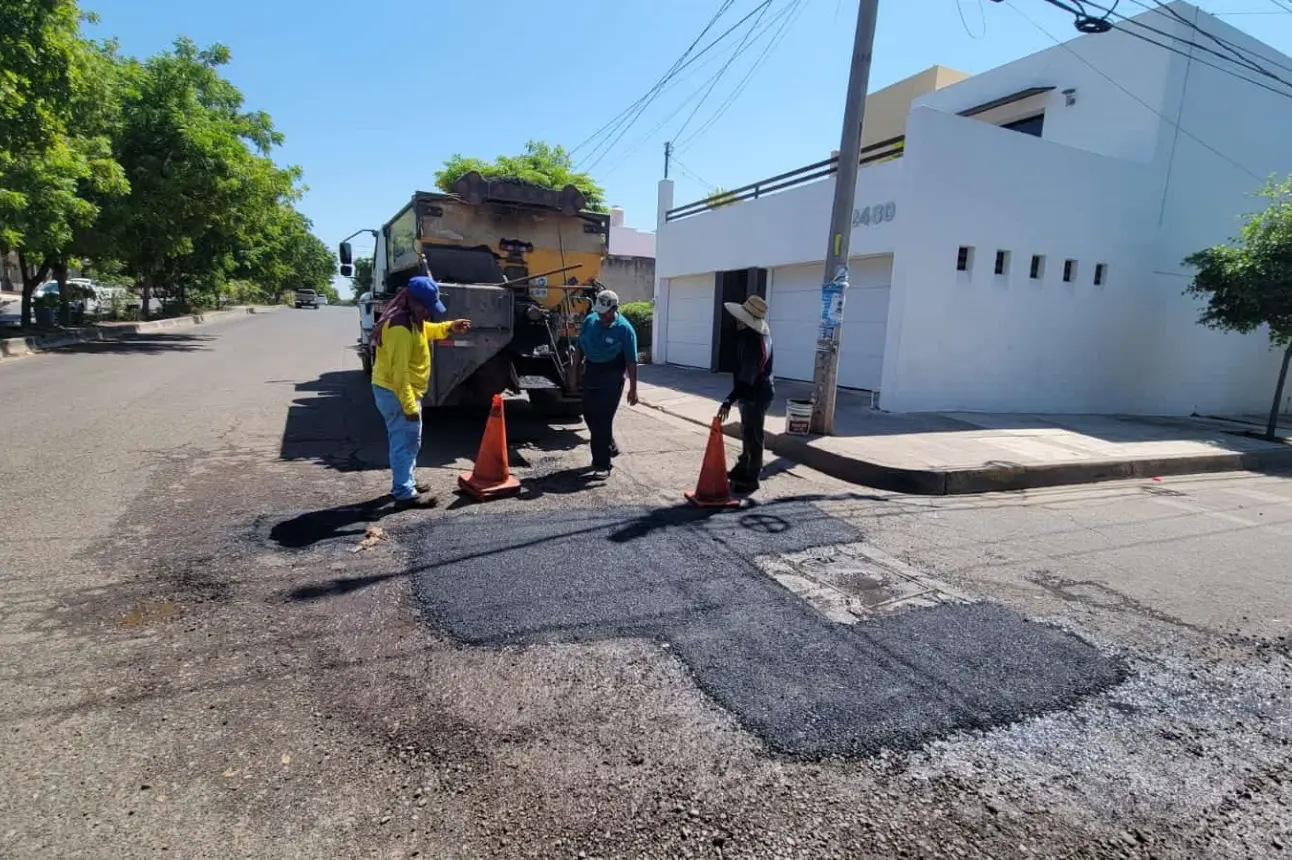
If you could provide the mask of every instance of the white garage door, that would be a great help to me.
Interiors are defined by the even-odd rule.
[[[850,264],[850,288],[847,294],[838,383],[843,387],[878,390],[881,381],[890,291],[892,256],[853,258]],[[769,293],[769,319],[773,329],[776,377],[810,381],[813,375],[816,337],[820,320],[820,292],[824,263],[778,268],[772,271]]]
[[[715,275],[711,273],[703,275],[669,278],[666,341],[666,363],[710,369],[712,357],[712,339]]]

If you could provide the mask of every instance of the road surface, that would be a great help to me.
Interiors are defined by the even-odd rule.
[[[0,596],[0,857],[256,857],[1253,857],[1280,856],[1292,842],[1292,481],[1281,475],[1223,475],[970,498],[922,499],[869,491],[778,461],[755,506],[706,515],[678,505],[697,477],[704,431],[645,409],[624,409],[616,432],[623,453],[609,481],[589,483],[582,426],[547,426],[516,402],[507,409],[511,464],[526,486],[520,498],[475,506],[451,494],[478,447],[483,416],[436,417],[420,464],[443,501],[437,511],[394,513],[387,504],[382,431],[352,349],[352,308],[277,313],[0,363],[0,520],[4,581]],[[370,527],[386,537],[359,548]]]

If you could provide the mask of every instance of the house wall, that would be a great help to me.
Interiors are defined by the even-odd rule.
[[[1017,105],[978,115],[975,120],[992,123],[1008,122],[1043,108],[1046,114],[1043,139],[1103,155],[1145,163],[1153,161],[1157,151],[1159,118],[1153,109],[1160,109],[1167,97],[1175,54],[1154,48],[1116,29],[1108,33],[1081,37],[916,98],[912,109],[923,107],[954,114],[1033,87],[1051,86],[1056,89],[1026,105]],[[1066,107],[1063,89],[1075,89],[1076,103]]]
[[[654,233],[639,230],[625,226],[625,213],[621,207],[613,206],[610,211],[611,221],[607,247],[609,254],[622,257],[639,257],[654,258],[656,251],[656,238]]]
[[[616,292],[623,303],[651,300],[654,294],[655,272],[655,260],[650,257],[610,255],[604,258],[599,279],[608,288]]]
[[[907,116],[914,100],[923,95],[966,78],[968,74],[941,66],[934,66],[922,72],[867,95],[865,114],[861,142],[862,147],[903,135]]]
[[[1196,324],[1201,303],[1183,295],[1190,274],[1179,263],[1186,254],[1231,238],[1239,215],[1257,205],[1248,197],[1266,174],[1292,174],[1292,114],[1282,97],[1116,31],[1078,39],[919,97],[905,122],[906,157],[860,170],[857,207],[894,202],[897,217],[877,225],[852,228],[852,256],[893,255],[880,404],[892,411],[1082,412],[1164,414],[1260,412],[1266,409],[1279,363],[1263,332],[1245,336],[1213,332]],[[659,226],[658,270],[662,279],[685,277],[712,284],[713,272],[757,266],[773,269],[770,298],[793,267],[798,281],[823,259],[834,182],[832,178]],[[1292,61],[1186,4],[1171,7],[1243,49],[1291,67]],[[1047,93],[970,119],[955,114],[1010,94],[1041,86],[1055,87]],[[1042,109],[1047,114],[1042,139],[993,126]],[[1189,40],[1210,41],[1161,14],[1141,16],[1150,25]],[[786,351],[813,348],[778,336],[778,365],[796,366]],[[960,246],[974,249],[970,272],[955,271]],[[993,273],[997,250],[1010,254],[1007,274]],[[1044,257],[1042,277],[1028,277],[1033,254]],[[1063,280],[1064,260],[1076,262],[1073,280]],[[1096,263],[1105,265],[1104,283],[1093,284]],[[665,328],[681,318],[673,312],[656,331]],[[1075,103],[1067,104],[1064,89],[1074,89]],[[712,309],[696,307],[708,323]]]
[[[895,411],[1082,412],[1162,414],[1255,412],[1268,397],[1277,361],[1262,337],[1221,334],[1197,326],[1198,303],[1181,295],[1185,280],[1154,272],[1158,237],[1153,228],[1161,201],[1158,166],[1104,157],[929,109],[917,109],[908,120],[907,183],[901,196],[906,214],[897,243],[881,399],[882,407]],[[959,246],[974,248],[971,272],[954,270]],[[1004,277],[993,273],[996,250],[1010,251],[1010,270]],[[1032,254],[1045,255],[1043,278],[1028,278]],[[1077,261],[1073,282],[1063,282],[1063,262]],[[1104,285],[1092,284],[1095,264],[1107,265]]]

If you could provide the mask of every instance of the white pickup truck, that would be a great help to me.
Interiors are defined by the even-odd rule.
[[[318,309],[319,305],[319,295],[315,290],[309,289],[299,289],[295,291],[294,300],[295,308],[299,309],[305,306],[308,306],[314,309]]]

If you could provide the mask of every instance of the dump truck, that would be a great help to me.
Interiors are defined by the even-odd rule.
[[[557,190],[514,179],[488,180],[473,171],[458,179],[450,193],[418,191],[375,235],[372,292],[360,314],[379,320],[384,306],[417,274],[429,274],[440,286],[448,318],[470,318],[472,332],[433,343],[432,373],[424,404],[429,407],[488,406],[494,394],[525,392],[536,407],[551,414],[578,415],[580,399],[568,383],[574,344],[596,293],[605,287],[598,281],[609,238],[609,215],[588,210],[585,196],[573,185]],[[364,368],[369,374],[374,359],[370,326],[361,330],[359,348]],[[353,273],[353,253],[348,241],[339,248],[342,275]]]

